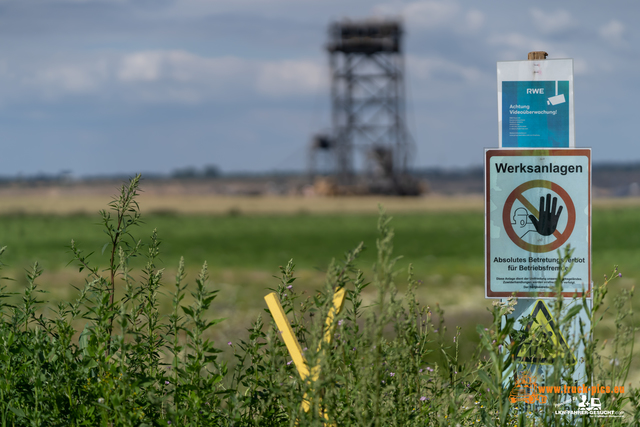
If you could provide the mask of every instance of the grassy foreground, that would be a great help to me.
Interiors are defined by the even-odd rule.
[[[85,277],[75,297],[42,311],[48,296],[42,289],[43,273],[38,263],[27,270],[25,287],[13,297],[0,285],[0,422],[4,425],[175,425],[258,426],[329,425],[397,426],[484,425],[601,425],[601,419],[554,411],[562,396],[551,394],[548,405],[532,407],[512,400],[516,385],[510,376],[518,366],[507,354],[507,336],[511,351],[525,343],[553,362],[553,374],[545,378],[546,385],[562,385],[571,380],[573,351],[556,353],[543,330],[515,332],[512,320],[501,321],[513,308],[512,302],[492,305],[488,322],[475,328],[477,346],[469,344],[458,328],[447,336],[440,307],[421,303],[416,290],[426,287],[412,270],[401,267],[392,221],[382,213],[379,218],[364,271],[358,267],[363,248],[358,244],[342,258],[324,265],[325,281],[309,295],[299,286],[293,262],[283,263],[273,289],[288,316],[303,359],[292,364],[291,349],[284,348],[282,327],[263,314],[226,344],[236,361],[232,365],[220,357],[222,343],[208,340],[208,332],[218,326],[213,303],[222,296],[210,287],[207,263],[189,280],[185,263],[181,261],[171,278],[163,268],[163,246],[155,231],[143,229],[135,200],[138,181],[134,179],[101,215],[102,241],[79,240],[71,245],[73,264]],[[622,290],[611,303],[604,300],[613,287],[612,276],[594,288],[593,309],[583,299],[561,317],[562,298],[549,303],[561,329],[584,309],[596,328],[604,324],[602,315],[612,316],[608,347],[587,335],[574,337],[585,346],[586,372],[595,384],[611,386],[624,392],[598,394],[604,409],[624,416],[610,419],[607,425],[635,425],[640,419],[640,390],[628,382],[635,330],[632,314],[633,292]],[[428,254],[434,261],[450,260],[473,278],[473,263],[482,259],[469,244],[479,224],[462,212],[457,218],[442,216],[427,227],[419,216],[401,216],[421,233],[405,228],[405,245],[414,259],[421,244],[439,248]],[[263,237],[263,248],[272,248],[290,228],[296,231],[300,243],[334,241],[315,228],[305,234],[300,222],[283,223],[265,235],[270,222],[253,221],[226,227],[234,233],[204,235],[205,240]],[[360,237],[366,230],[354,223],[332,228],[340,217],[330,217],[313,223],[327,228],[334,239]],[[255,263],[220,253],[218,268],[242,268]],[[339,291],[346,290],[345,307],[330,324],[325,321]],[[169,297],[169,309],[162,314],[159,296]],[[142,245],[133,236],[145,231],[151,232]],[[202,232],[183,226],[197,243]],[[454,284],[457,276],[443,273],[441,281]],[[40,231],[57,228],[55,223],[22,235]],[[436,240],[415,244],[420,237]],[[475,283],[462,281],[471,290]],[[454,220],[465,220],[462,228]],[[60,270],[54,259],[51,268]],[[572,256],[566,252],[563,263]]]
[[[322,287],[326,270],[332,258],[338,258],[364,241],[365,248],[359,256],[358,267],[369,273],[376,259],[377,214],[292,213],[286,214],[244,214],[236,212],[220,215],[166,213],[145,215],[142,223],[131,230],[136,237],[144,239],[156,228],[161,244],[161,255],[155,262],[172,276],[176,273],[179,258],[184,255],[187,277],[196,277],[203,262],[207,262],[212,281],[220,293],[220,298],[211,306],[219,316],[227,318],[212,334],[212,338],[224,342],[240,333],[265,307],[263,297],[274,284],[278,268],[292,258],[297,265],[298,289],[310,293]],[[403,255],[397,265],[405,272],[409,264],[413,265],[415,278],[424,285],[416,290],[418,297],[433,304],[438,303],[446,310],[448,324],[463,326],[463,334],[472,333],[476,323],[488,321],[487,308],[492,302],[484,299],[484,235],[483,212],[458,203],[449,206],[450,211],[398,212],[393,215],[395,252]],[[70,239],[87,252],[94,252],[90,259],[103,269],[108,265],[109,257],[98,215],[78,214],[62,215],[9,214],[0,217],[0,246],[7,246],[3,259],[5,268],[16,281],[7,283],[10,290],[22,290],[26,284],[25,272],[36,260],[44,268],[42,287],[54,303],[74,298],[75,288],[83,285],[84,277],[71,262]],[[593,209],[593,281],[598,284],[614,265],[619,265],[624,276],[611,285],[613,294],[637,284],[640,279],[640,216],[638,207],[605,205]],[[170,298],[160,295],[161,313],[169,313]],[[140,256],[131,260],[132,266],[143,267],[145,260]],[[604,324],[603,337],[610,333],[610,325]],[[365,301],[374,297],[364,290]],[[634,300],[634,309],[640,309],[640,304]]]
[[[220,289],[225,300],[233,300],[235,309],[233,313],[228,312],[229,306],[222,304],[224,317],[231,314],[242,323],[256,315],[264,306],[261,297],[272,283],[278,267],[293,258],[305,290],[317,289],[323,282],[323,275],[330,261],[363,242],[365,246],[358,263],[359,268],[369,272],[375,260],[376,214],[215,215],[146,214],[143,223],[135,228],[135,235],[141,238],[149,236],[155,228],[162,243],[162,254],[156,263],[173,274],[177,268],[177,261],[184,255],[187,273],[194,276],[203,262],[207,261],[212,279]],[[404,257],[398,263],[404,269],[412,263],[417,279],[424,283],[423,292],[451,312],[467,312],[473,321],[483,314],[490,301],[484,300],[484,234],[483,214],[475,210],[394,214],[395,250]],[[17,280],[9,286],[20,288],[25,284],[24,272],[37,260],[44,269],[47,289],[54,300],[68,298],[73,289],[70,285],[81,286],[84,280],[75,267],[68,265],[72,257],[69,247],[72,239],[88,252],[93,252],[92,261],[104,268],[108,263],[108,250],[103,252],[105,235],[98,224],[98,215],[39,215],[15,214],[0,216],[0,245],[7,246],[4,258],[5,266]],[[594,282],[598,284],[613,265],[620,265],[623,277],[613,288],[634,286],[640,279],[640,222],[639,207],[612,208],[605,206],[593,210],[592,272]],[[142,267],[144,260],[134,258],[131,265]]]

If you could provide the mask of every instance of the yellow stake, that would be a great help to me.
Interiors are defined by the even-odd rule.
[[[301,348],[275,292],[273,292],[265,296],[265,300],[277,326],[282,335],[284,341],[288,351],[303,382],[309,377],[309,368],[302,352]],[[346,293],[343,287],[334,293],[332,306],[328,313],[325,323],[325,328],[323,340],[326,344],[330,344],[333,336],[334,324],[334,320],[342,309]],[[320,370],[319,364],[312,368],[310,381],[314,382],[319,378]],[[306,394],[303,398],[302,407],[306,413],[310,408],[310,404]],[[321,348],[321,344],[318,344],[318,352]],[[322,414],[327,419],[326,412]]]
[[[295,336],[290,324],[282,307],[276,293],[273,292],[264,297],[270,311],[282,336],[288,351],[303,381],[307,378],[309,371],[299,343]]]

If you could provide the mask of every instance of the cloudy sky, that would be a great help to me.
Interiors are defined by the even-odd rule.
[[[327,40],[327,24],[341,18],[403,17],[406,29],[405,47],[408,125],[418,147],[414,167],[462,167],[482,165],[483,148],[498,145],[496,61],[525,59],[528,51],[547,50],[552,58],[574,58],[576,146],[593,148],[593,161],[640,162],[639,119],[640,84],[637,76],[640,69],[639,3],[634,0],[538,2],[457,0],[394,1],[336,0],[0,0],[0,175],[55,174],[67,169],[77,176],[113,173],[166,172],[189,166],[217,165],[225,172],[304,169],[310,134],[330,127],[328,59],[323,47]]]

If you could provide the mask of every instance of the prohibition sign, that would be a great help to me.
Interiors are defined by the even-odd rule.
[[[517,246],[529,252],[540,253],[556,250],[568,240],[574,228],[576,220],[576,213],[574,205],[568,193],[556,183],[545,180],[533,180],[524,183],[514,189],[507,198],[503,210],[503,222],[506,233]],[[538,211],[522,194],[527,190],[540,187],[552,190],[559,195],[564,202],[568,217],[566,226],[562,234],[556,229],[553,234],[557,239],[553,242],[542,245],[538,245],[527,242],[517,235],[511,223],[511,212],[513,204],[516,200],[520,201],[525,207],[530,212],[538,219],[541,217]]]

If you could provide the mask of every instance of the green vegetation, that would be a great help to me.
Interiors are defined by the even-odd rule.
[[[280,278],[272,290],[277,293],[312,372],[319,368],[318,380],[301,380],[273,321],[264,312],[224,347],[232,349],[234,364],[220,357],[223,344],[211,341],[207,334],[222,324],[212,307],[219,291],[211,289],[206,262],[193,281],[186,278],[184,260],[177,262],[176,275],[170,279],[160,267],[164,244],[153,229],[148,239],[138,240],[140,217],[135,200],[138,180],[133,179],[101,215],[102,242],[97,253],[102,257],[96,265],[80,240],[70,245],[73,266],[86,275],[82,288],[70,302],[62,302],[43,315],[46,294],[40,286],[42,270],[37,262],[28,269],[25,288],[10,299],[5,285],[0,286],[0,424],[30,426],[149,426],[153,425],[226,426],[360,425],[365,426],[523,425],[600,425],[604,419],[554,412],[560,395],[549,396],[549,405],[535,408],[512,400],[515,383],[510,377],[517,366],[505,351],[526,342],[553,359],[554,374],[546,378],[546,385],[569,384],[573,367],[568,362],[571,353],[555,354],[543,332],[515,333],[512,320],[502,321],[512,308],[512,303],[495,303],[490,311],[494,321],[474,328],[481,344],[464,356],[465,339],[457,327],[453,337],[447,333],[440,307],[422,304],[415,295],[420,285],[411,268],[402,275],[394,249],[395,237],[390,218],[381,213],[366,272],[359,269],[362,246],[357,244],[342,260],[328,263],[324,285],[308,296],[299,290],[292,260],[280,269]],[[550,302],[560,329],[583,309],[596,327],[606,313],[612,321],[608,347],[586,333],[577,338],[586,348],[587,385],[625,386],[624,394],[600,394],[604,411],[624,411],[625,418],[607,418],[607,425],[636,425],[640,420],[640,390],[626,384],[632,362],[635,331],[632,308],[633,290],[621,291],[609,306],[604,299],[617,275],[613,274],[594,290],[593,310],[583,298],[561,317],[563,299]],[[347,290],[346,305],[328,331],[324,322],[337,289]],[[442,244],[439,257],[472,253],[463,237]],[[440,225],[422,228],[425,235],[437,236],[450,221],[442,216]],[[159,295],[168,294],[171,306],[166,315],[160,312]],[[562,255],[565,266],[572,253],[568,250]],[[365,288],[371,288],[370,299],[365,303]],[[555,284],[561,288],[562,272]],[[305,400],[311,410],[302,410]],[[323,337],[333,336],[329,344]]]
[[[331,257],[348,250],[362,241],[371,246],[376,239],[375,226],[377,219],[376,215],[336,215],[230,216],[156,215],[145,216],[144,221],[136,230],[136,234],[148,236],[154,227],[163,238],[163,259],[171,260],[184,256],[192,266],[207,260],[211,268],[262,269],[272,271],[274,267],[295,257],[300,268],[325,268]],[[63,250],[69,247],[71,236],[85,247],[95,251],[102,265],[107,265],[108,256],[99,257],[104,241],[104,234],[96,225],[96,216],[14,216],[2,216],[0,223],[0,242],[8,247],[5,257],[7,265],[24,267],[37,259],[47,262],[46,268],[57,269],[67,265],[71,254]],[[470,261],[482,264],[483,250],[483,220],[480,214],[462,213],[433,213],[421,215],[400,215],[395,217],[396,231],[396,247],[404,254],[406,260],[415,264],[417,268],[435,258],[444,258],[464,264]],[[363,263],[373,264],[375,252],[366,250],[362,256]],[[431,271],[431,266],[423,269]]]
[[[308,214],[273,216],[211,216],[156,214],[143,217],[145,222],[136,228],[136,235],[149,235],[155,227],[163,241],[161,262],[171,267],[174,260],[184,255],[188,267],[194,267],[206,260],[211,270],[223,269],[262,270],[274,273],[274,268],[294,258],[299,269],[316,269],[325,270],[331,258],[364,241],[366,248],[361,257],[363,267],[371,266],[376,257],[374,251],[376,215],[314,215]],[[413,263],[417,277],[440,275],[447,280],[456,275],[469,276],[477,286],[484,283],[484,226],[482,214],[465,212],[431,213],[394,215],[395,249],[403,255],[403,264]],[[106,267],[109,254],[100,255],[105,239],[95,216],[57,216],[12,215],[0,217],[0,244],[7,247],[5,262],[9,268],[23,269],[38,260],[47,271],[64,268],[72,257],[69,248],[71,236],[88,251],[94,251],[95,262]],[[592,254],[594,278],[600,277],[616,263],[624,266],[626,278],[640,279],[640,265],[636,262],[640,244],[640,216],[637,208],[594,209]]]

